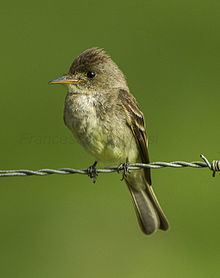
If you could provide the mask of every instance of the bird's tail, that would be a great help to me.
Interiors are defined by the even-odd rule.
[[[143,174],[139,172],[135,177],[130,173],[126,179],[126,182],[132,197],[135,209],[138,219],[141,228],[144,233],[148,235],[154,233],[157,229],[166,230],[170,227],[169,226],[168,222],[159,204],[151,186],[148,184]]]

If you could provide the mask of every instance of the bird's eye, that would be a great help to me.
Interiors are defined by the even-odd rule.
[[[96,75],[96,73],[92,71],[88,71],[87,73],[87,77],[91,79],[95,77]]]

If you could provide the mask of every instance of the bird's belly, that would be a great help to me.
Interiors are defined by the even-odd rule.
[[[127,160],[131,162],[136,162],[137,160],[138,152],[135,140],[130,129],[125,123],[119,123],[121,122],[117,119],[112,118],[108,121],[101,119],[97,117],[96,112],[90,109],[89,113],[84,112],[82,117],[82,111],[65,111],[65,122],[76,138],[79,143],[90,153],[94,156],[97,160],[105,162],[121,163]]]

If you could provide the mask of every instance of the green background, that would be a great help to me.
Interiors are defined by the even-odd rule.
[[[89,166],[94,160],[73,139],[63,123],[63,108],[65,88],[58,86],[49,86],[47,82],[66,72],[74,57],[87,48],[97,46],[105,48],[125,73],[131,90],[138,100],[145,115],[149,134],[151,161],[191,160],[199,160],[200,153],[204,153],[210,159],[220,159],[219,141],[220,61],[220,1],[206,1],[187,0],[129,1],[23,1],[15,2],[3,1],[0,11],[1,50],[0,77],[1,83],[0,106],[1,119],[0,162],[2,169],[31,169],[69,167],[81,168]],[[159,232],[147,238],[139,230],[128,191],[118,174],[100,175],[95,186],[86,176],[74,175],[57,175],[41,177],[0,178],[0,276],[5,278],[112,277],[170,277],[219,277],[220,267],[219,219],[220,213],[220,175],[213,178],[207,169],[167,169],[153,170],[154,188],[171,224],[170,232]]]

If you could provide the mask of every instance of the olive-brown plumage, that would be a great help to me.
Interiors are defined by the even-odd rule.
[[[58,79],[51,81],[53,83],[66,84],[68,88],[68,92],[65,100],[64,119],[66,125],[71,131],[79,143],[99,161],[107,162],[120,163],[127,161],[131,163],[140,162],[145,163],[149,163],[148,147],[147,138],[144,122],[144,117],[138,106],[137,102],[134,97],[130,92],[125,78],[122,72],[103,49],[96,48],[92,48],[85,51],[76,58],[71,66],[68,74]],[[146,234],[151,234],[158,229],[167,230],[169,225],[153,191],[151,182],[150,169],[144,169],[128,173],[125,180],[131,194],[135,208],[142,231]]]

